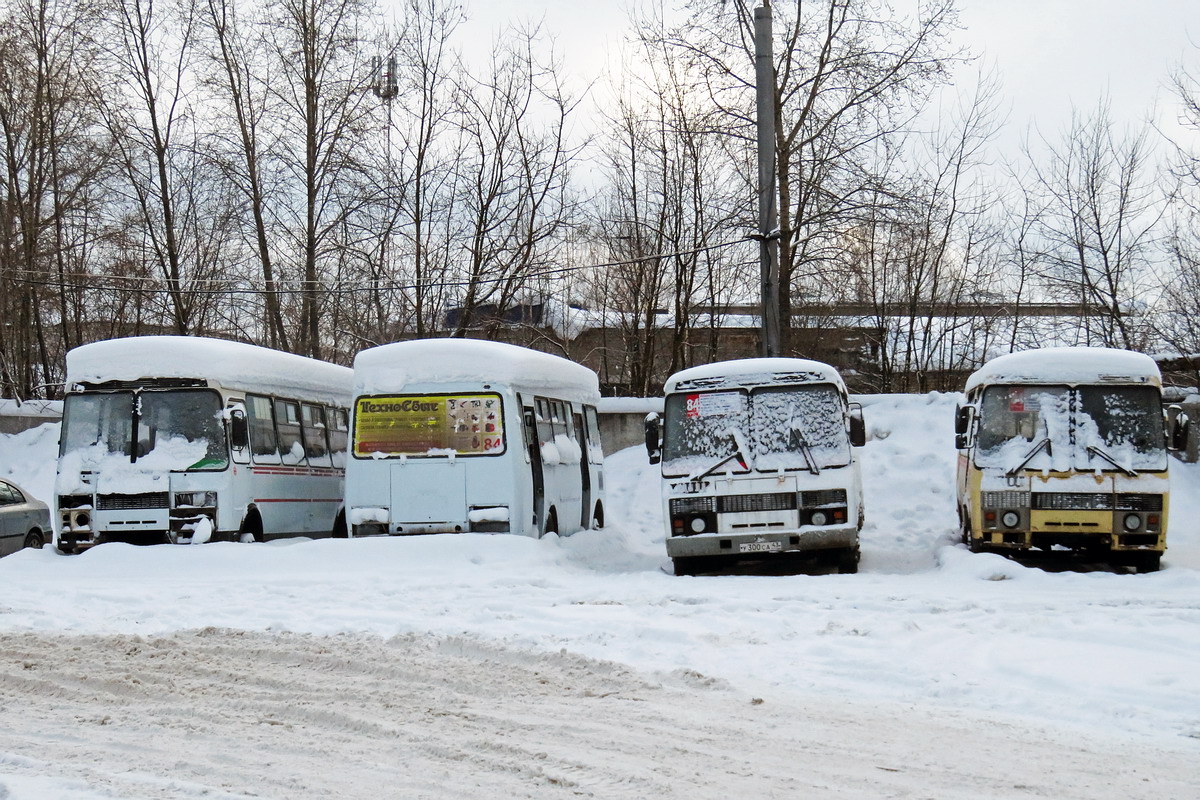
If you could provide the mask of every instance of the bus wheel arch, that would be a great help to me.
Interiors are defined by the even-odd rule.
[[[343,508],[338,511],[333,524],[331,531],[332,538],[349,538],[348,530],[346,522],[346,516],[345,509]]]
[[[556,507],[552,506],[548,510],[546,516],[546,522],[543,531],[543,536],[553,533],[557,535],[559,532]]]
[[[263,542],[264,540],[262,519],[258,509],[252,505],[248,509],[246,514],[239,529],[238,540],[243,543],[256,542]]]
[[[592,518],[592,527],[598,530],[604,528],[605,522],[604,509],[602,501],[597,501],[594,507]]]

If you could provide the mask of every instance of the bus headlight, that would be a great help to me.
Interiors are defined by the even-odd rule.
[[[1003,513],[1001,517],[1001,521],[1004,526],[1011,529],[1017,527],[1020,522],[1020,516],[1016,511],[1008,510]]]
[[[187,507],[196,508],[210,508],[217,505],[217,493],[214,491],[194,491],[192,492],[177,492],[175,495],[175,508]]]
[[[1135,513],[1125,514],[1123,521],[1123,525],[1126,531],[1134,531],[1140,528],[1142,524],[1141,516]]]
[[[828,524],[828,518],[824,511],[814,511],[811,516],[811,524],[817,526],[822,526]]]
[[[694,517],[691,521],[689,526],[694,533],[703,533],[706,527],[706,523],[704,517]]]

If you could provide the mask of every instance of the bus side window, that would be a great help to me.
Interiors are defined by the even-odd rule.
[[[568,419],[565,406],[564,401],[555,400],[550,402],[551,410],[552,429],[554,435],[568,435]]]
[[[304,449],[310,465],[327,467],[331,466],[331,462],[326,432],[327,431],[325,409],[320,406],[305,404],[302,407],[302,421]]]
[[[602,445],[596,408],[592,406],[585,406],[584,410],[587,433],[588,447],[590,459],[592,463],[602,463],[603,459]]]
[[[282,463],[289,465],[296,465],[305,463],[305,454],[302,437],[300,415],[300,404],[294,401],[276,400],[275,404],[276,420]]]
[[[271,400],[267,397],[248,395],[245,402],[252,455],[255,463],[276,464],[281,463],[277,443],[273,417]]]
[[[345,409],[331,408],[326,411],[329,422],[328,434],[333,466],[338,467],[344,467],[348,440],[348,414]]]
[[[535,401],[537,432],[540,445],[553,441],[554,435],[550,407],[550,402],[541,398],[536,398]]]

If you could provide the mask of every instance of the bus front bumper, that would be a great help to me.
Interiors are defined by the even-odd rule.
[[[709,533],[684,536],[669,536],[666,540],[667,552],[671,559],[714,556],[726,556],[748,558],[775,553],[800,553],[827,550],[857,548],[859,543],[857,529],[853,526],[827,527],[799,530],[745,533]]]

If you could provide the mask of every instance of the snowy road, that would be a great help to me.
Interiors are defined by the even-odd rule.
[[[635,449],[609,458],[611,527],[562,539],[460,536],[141,548],[110,544],[77,557],[28,551],[0,560],[0,634],[4,688],[0,695],[0,796],[8,800],[220,796],[313,797],[731,797],[1200,797],[1200,512],[1200,469],[1174,464],[1170,549],[1158,574],[1044,572],[954,546],[952,396],[882,398],[865,409],[872,440],[863,451],[868,520],[860,575],[676,578],[665,574],[657,479]],[[47,435],[30,434],[0,456],[0,474],[43,474]]]

